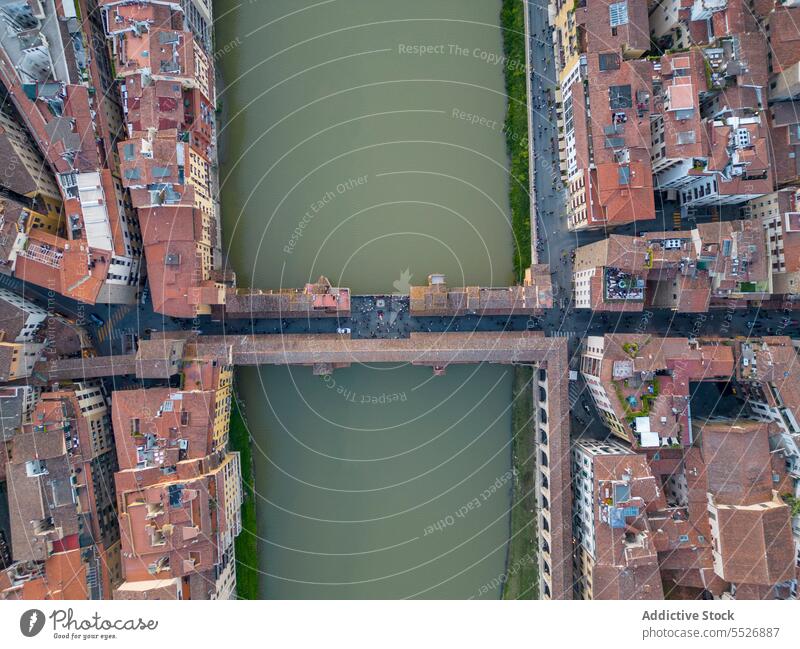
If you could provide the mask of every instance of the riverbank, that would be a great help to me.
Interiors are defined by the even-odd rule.
[[[514,367],[512,394],[512,463],[515,474],[511,506],[510,535],[505,578],[502,599],[538,599],[538,576],[535,479],[536,462],[533,417],[533,367],[518,365]]]
[[[527,84],[526,80],[525,13],[525,3],[521,0],[503,0],[501,16],[505,62],[504,71],[506,92],[508,99],[504,129],[507,153],[510,161],[510,179],[509,194],[514,242],[514,271],[517,282],[521,282],[527,269],[531,264],[531,220],[530,213]]]
[[[258,547],[257,543],[256,506],[251,442],[248,428],[237,401],[234,397],[231,412],[229,443],[230,450],[240,452],[240,458],[243,496],[242,515],[242,531],[235,540],[237,595],[239,599],[259,599]]]

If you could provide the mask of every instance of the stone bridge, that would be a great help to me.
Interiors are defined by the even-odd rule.
[[[534,404],[533,428],[537,443],[536,484],[538,511],[540,587],[542,598],[562,599],[571,597],[572,576],[570,446],[570,419],[568,389],[568,338],[545,337],[542,332],[413,333],[406,339],[357,339],[335,334],[232,335],[222,336],[195,335],[190,330],[155,333],[153,339],[141,342],[136,355],[66,359],[49,363],[45,372],[49,381],[129,375],[141,378],[167,378],[179,374],[181,359],[204,358],[237,365],[309,365],[316,374],[327,374],[355,363],[406,363],[431,366],[436,373],[443,373],[449,364],[503,363],[535,365],[533,386]]]

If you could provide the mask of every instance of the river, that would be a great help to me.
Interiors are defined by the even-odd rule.
[[[226,121],[221,131],[223,222],[227,251],[243,285],[267,287],[300,286],[322,274],[357,293],[390,292],[411,283],[425,283],[428,273],[445,273],[451,285],[507,285],[512,282],[512,236],[509,223],[507,161],[502,127],[505,107],[499,22],[500,2],[485,0],[315,0],[274,0],[242,3],[223,0],[216,3],[216,51],[225,86],[219,96]]]
[[[505,107],[498,0],[267,0],[244,2],[216,1],[216,59],[221,75],[221,192],[226,253],[242,286],[297,287],[322,274],[357,293],[403,292],[433,272],[445,272],[451,285],[506,285],[512,282],[512,239],[507,198],[508,173],[502,125]],[[263,597],[275,598],[496,598],[505,565],[510,494],[510,369],[497,366],[450,367],[446,376],[433,378],[430,368],[359,366],[338,370],[328,379],[312,376],[310,368],[241,369],[236,378],[254,440]]]

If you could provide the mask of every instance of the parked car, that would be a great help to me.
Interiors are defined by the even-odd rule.
[[[337,333],[340,334],[351,334],[351,329],[346,327],[339,327],[341,328],[337,328]]]
[[[102,327],[105,323],[104,320],[97,315],[93,313],[90,313],[88,317],[89,321],[91,322],[98,327]]]

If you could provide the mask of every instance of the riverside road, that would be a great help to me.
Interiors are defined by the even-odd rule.
[[[352,296],[350,318],[241,319],[221,321],[204,316],[191,320],[171,318],[155,313],[149,300],[132,307],[111,305],[85,305],[29,284],[24,286],[20,280],[0,275],[0,285],[11,289],[43,307],[86,323],[101,355],[122,353],[126,334],[147,337],[153,331],[191,329],[207,335],[237,334],[334,333],[340,328],[350,329],[352,338],[404,338],[415,332],[523,331],[528,330],[543,331],[547,336],[568,337],[576,344],[583,336],[615,332],[629,332],[694,337],[708,335],[741,336],[786,333],[796,324],[793,314],[777,310],[742,309],[718,310],[705,314],[682,314],[667,310],[645,310],[639,313],[619,314],[597,314],[587,310],[567,308],[546,310],[542,316],[482,316],[478,314],[455,317],[416,317],[410,315],[408,295]],[[99,328],[91,323],[92,315],[104,322]]]
[[[571,308],[571,282],[572,264],[567,251],[605,237],[605,231],[571,233],[567,227],[565,208],[565,190],[560,178],[555,103],[556,76],[552,46],[552,36],[547,24],[547,0],[532,0],[528,3],[531,65],[531,135],[536,153],[534,174],[540,262],[549,263],[553,273],[556,308],[547,311],[540,317],[517,316],[513,317],[470,315],[458,317],[411,317],[407,295],[353,296],[351,316],[347,318],[289,319],[245,319],[216,321],[206,316],[190,320],[179,320],[155,313],[148,298],[133,306],[85,305],[11,277],[0,275],[0,284],[46,308],[88,325],[100,355],[125,353],[134,335],[146,337],[153,331],[190,328],[209,335],[229,334],[334,333],[339,328],[349,329],[353,338],[404,338],[415,332],[470,332],[541,330],[548,336],[569,337],[574,368],[581,337],[612,332],[630,332],[680,336],[725,335],[740,336],[786,333],[796,324],[792,314],[777,310],[744,309],[729,310],[721,309],[705,314],[682,314],[667,310],[654,310],[625,314],[599,314]],[[641,230],[670,229],[675,204],[660,203],[657,221],[620,228],[615,232],[632,234]]]

